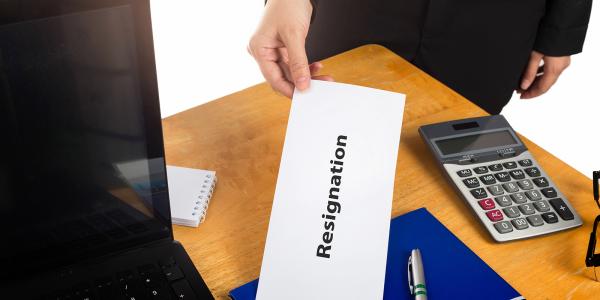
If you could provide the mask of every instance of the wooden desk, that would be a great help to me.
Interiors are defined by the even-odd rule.
[[[467,206],[455,193],[442,175],[418,134],[418,126],[454,119],[486,115],[484,111],[383,47],[367,45],[325,60],[323,74],[332,74],[337,81],[404,93],[407,97],[398,161],[392,215],[396,216],[424,206],[496,271],[528,299],[591,299],[600,297],[600,283],[593,281],[593,270],[585,268],[584,259],[593,220],[598,212],[592,196],[590,180],[566,164],[526,139],[527,146],[574,206],[584,221],[583,226],[573,230],[527,240],[500,244],[493,241]],[[216,170],[219,180],[206,221],[197,228],[174,226],[175,238],[182,242],[216,298],[227,298],[228,291],[259,276],[261,262],[291,100],[275,94],[267,84],[261,84],[167,118],[163,121],[168,164]]]

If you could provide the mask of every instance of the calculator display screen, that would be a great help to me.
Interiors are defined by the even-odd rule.
[[[447,139],[439,140],[435,142],[437,146],[443,155],[450,155],[459,153],[491,148],[495,148],[518,144],[518,143],[513,136],[507,129],[502,131],[499,131],[470,135]]]

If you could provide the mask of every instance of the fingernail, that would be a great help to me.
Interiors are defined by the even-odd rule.
[[[305,89],[307,87],[308,83],[308,77],[304,77],[304,76],[302,77],[298,77],[300,78],[296,79],[295,84],[298,89]]]
[[[525,90],[529,87],[530,83],[530,81],[528,80],[524,80],[521,85],[521,87],[524,91]]]

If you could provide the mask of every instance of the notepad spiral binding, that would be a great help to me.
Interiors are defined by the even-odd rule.
[[[209,204],[216,185],[217,179],[216,175],[207,174],[204,179],[201,186],[200,194],[197,198],[194,209],[193,216],[200,215],[200,219],[199,222],[202,223],[205,219]]]

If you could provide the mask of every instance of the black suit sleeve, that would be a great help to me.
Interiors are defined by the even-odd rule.
[[[581,52],[583,47],[591,11],[592,4],[592,0],[548,0],[546,6],[546,12],[540,23],[534,47],[535,50],[550,56],[565,56],[575,54]]]

